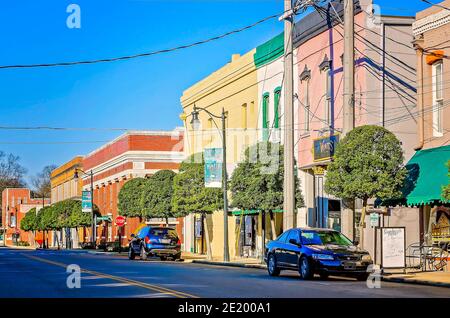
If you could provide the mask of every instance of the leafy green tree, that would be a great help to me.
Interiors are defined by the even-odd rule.
[[[278,143],[265,142],[261,142],[246,148],[244,160],[239,163],[233,173],[230,182],[230,189],[232,193],[232,206],[245,210],[258,210],[269,213],[271,219],[272,231],[272,237],[276,237],[273,215],[273,211],[283,209],[284,160],[283,159],[284,147]],[[300,187],[299,181],[297,176],[295,176],[295,186],[296,208],[304,206],[303,198]]]
[[[52,219],[54,215],[51,207],[50,206],[46,206],[46,207],[41,208],[38,212],[36,219],[36,230],[41,231],[43,232],[43,236],[44,246],[48,247],[48,232],[56,221]]]
[[[36,208],[31,208],[25,215],[20,224],[21,231],[22,230],[28,232],[33,232],[33,242],[35,242],[34,238],[35,236],[37,224],[36,225],[37,219],[36,212]]]
[[[118,198],[118,209],[121,215],[129,217],[138,217],[141,222],[144,215],[141,204],[142,193],[147,180],[143,178],[134,178],[124,184],[119,193]]]
[[[26,213],[20,224],[21,231],[22,230],[27,232],[36,230],[36,218],[37,220],[36,213],[36,208],[32,208]]]
[[[337,145],[333,162],[328,167],[327,176],[325,184],[325,189],[327,193],[331,194],[344,199],[361,199],[363,202],[362,222],[364,222],[365,212],[368,199],[373,198],[378,198],[382,200],[399,198],[402,194],[401,191],[407,172],[403,164],[404,157],[400,142],[393,133],[382,127],[371,125],[367,125],[358,127],[349,132]],[[361,227],[361,245],[363,240],[363,233]]]
[[[443,187],[442,196],[445,199],[450,201],[450,182],[449,184]],[[449,171],[448,175],[450,179],[450,159],[447,163],[447,164]]]
[[[174,190],[172,202],[173,209],[177,214],[186,215],[190,213],[211,213],[223,208],[223,193],[221,189],[217,188],[206,188],[204,185],[204,160],[202,154],[195,154],[191,156],[180,165],[179,172],[174,178]],[[200,162],[196,162],[195,158],[199,158]]]
[[[145,184],[142,192],[141,205],[145,217],[150,218],[165,218],[168,225],[168,218],[178,216],[172,209],[173,185],[173,180],[176,174],[176,173],[170,170],[160,170],[150,177]]]
[[[178,216],[194,213],[200,213],[204,216],[212,213],[223,208],[223,194],[221,189],[217,188],[206,188],[204,185],[204,160],[202,154],[194,154],[181,163],[178,174],[174,178],[172,205],[173,210]],[[208,219],[204,217],[203,232],[205,236],[207,251],[207,255],[209,259],[212,257],[211,248],[211,243],[209,238]]]

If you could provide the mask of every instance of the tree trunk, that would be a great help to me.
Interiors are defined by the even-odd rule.
[[[364,228],[366,212],[367,202],[367,200],[369,199],[365,198],[363,200],[363,207],[361,212],[360,229],[360,238],[359,243],[358,245],[362,248],[364,248]]]
[[[276,230],[274,216],[272,211],[269,212],[270,218],[271,228],[271,232],[272,240],[275,240],[277,236],[276,234]]]
[[[169,222],[168,217],[165,217],[166,223],[166,227],[170,226],[169,225]]]
[[[212,260],[212,251],[210,239],[209,235],[208,222],[208,216],[210,215],[206,215],[206,217],[202,219],[204,220],[203,230],[205,234],[206,245],[207,251],[207,260]]]
[[[57,247],[58,251],[60,248],[60,244],[59,240],[58,235],[56,235],[56,239]]]

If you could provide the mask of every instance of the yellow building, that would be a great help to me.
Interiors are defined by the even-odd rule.
[[[83,156],[77,156],[52,171],[51,176],[51,203],[54,204],[54,203],[68,199],[81,199],[82,185],[82,177],[75,181],[74,176],[75,169],[82,169],[83,160]],[[71,234],[72,247],[76,248],[79,247],[79,242],[83,242],[83,230],[80,229],[78,234],[75,229],[71,229]],[[59,241],[66,245],[66,237],[60,232],[54,231],[53,236],[52,242],[56,242],[54,236],[59,235],[60,237]]]
[[[261,115],[259,110],[262,97],[258,97],[258,89],[257,68],[255,62],[256,48],[243,55],[234,54],[226,65],[184,91],[180,101],[184,111],[180,117],[184,121],[185,133],[185,149],[187,157],[195,153],[202,153],[205,148],[222,148],[221,129],[221,119],[211,118],[204,109],[210,112],[215,116],[221,116],[223,109],[226,115],[227,164],[228,177],[230,178],[235,167],[242,158],[244,149],[262,139],[261,123],[257,122]],[[228,228],[230,257],[260,257],[262,250],[262,239],[261,214],[254,211],[244,213],[236,211],[230,211]],[[204,226],[200,216],[190,215],[185,218],[185,250],[198,253],[206,253],[206,244],[202,229]],[[223,211],[218,211],[206,217],[206,221],[213,259],[221,259],[223,255]],[[193,129],[191,122],[194,105],[199,109],[199,119],[202,125],[198,128]],[[271,239],[271,227],[269,218],[266,218],[266,238]],[[281,228],[281,222],[276,221],[276,227]]]

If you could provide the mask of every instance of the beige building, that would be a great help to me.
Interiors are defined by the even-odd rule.
[[[52,171],[51,176],[51,202],[52,204],[69,199],[77,199],[81,200],[82,182],[81,178],[77,180],[74,179],[74,173],[76,169],[82,169],[83,156],[77,156]],[[79,247],[79,242],[83,242],[83,230],[80,229],[78,234],[76,229],[70,229],[70,240],[72,247],[77,248]],[[62,242],[63,246],[66,246],[68,234],[64,235],[63,231],[53,231],[52,238],[52,242],[53,246],[56,246],[57,242]],[[55,238],[58,234],[58,239]]]

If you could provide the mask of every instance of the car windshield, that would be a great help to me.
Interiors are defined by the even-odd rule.
[[[302,231],[301,237],[303,245],[328,245],[328,244],[348,246],[352,245],[351,241],[339,232],[331,231]]]

